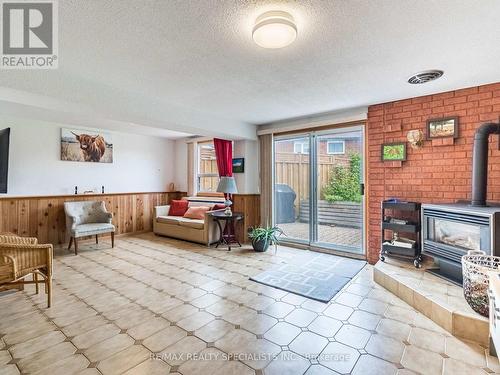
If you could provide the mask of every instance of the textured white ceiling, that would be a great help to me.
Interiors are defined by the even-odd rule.
[[[290,1],[228,0],[84,0],[59,0],[59,69],[52,71],[0,71],[0,86],[44,96],[60,101],[60,107],[78,105],[93,118],[166,129],[184,133],[248,138],[255,136],[255,125],[317,113],[333,111],[486,83],[500,81],[500,22],[500,0],[390,0],[372,1],[310,0]],[[298,22],[298,37],[295,43],[281,50],[265,50],[254,44],[251,38],[252,23],[259,14],[271,9],[288,10]],[[431,68],[443,69],[446,73],[440,80],[419,86],[407,85],[406,80],[412,73]],[[3,102],[38,106],[19,95],[10,100],[9,91],[4,89]]]

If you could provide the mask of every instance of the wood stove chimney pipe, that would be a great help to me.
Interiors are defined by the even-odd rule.
[[[474,138],[473,150],[472,183],[472,199],[471,206],[486,206],[487,190],[488,160],[488,148],[489,136],[493,134],[500,134],[500,123],[483,123],[476,131]]]

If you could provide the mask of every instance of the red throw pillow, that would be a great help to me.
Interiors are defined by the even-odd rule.
[[[216,211],[214,210],[217,210],[225,209],[227,207],[223,204],[215,204],[212,209],[212,210]]]
[[[171,216],[183,216],[186,212],[188,210],[188,206],[189,202],[186,200],[172,200],[171,204],[170,202],[170,207],[168,215]]]
[[[193,207],[189,207],[183,217],[186,218],[202,220],[205,218],[205,213],[210,210],[210,207],[206,206],[191,206]]]

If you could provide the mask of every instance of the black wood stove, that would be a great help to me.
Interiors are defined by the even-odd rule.
[[[471,250],[481,250],[490,255],[500,255],[500,205],[487,204],[488,143],[490,135],[500,134],[500,124],[492,123],[487,123],[480,126],[475,133],[473,151],[472,190],[472,201],[453,204],[422,204],[422,245],[423,253],[434,257],[439,266],[438,270],[430,271],[461,285],[462,279],[461,257]]]

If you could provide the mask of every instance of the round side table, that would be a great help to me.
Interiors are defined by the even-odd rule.
[[[232,215],[227,215],[222,211],[216,211],[209,214],[213,217],[217,224],[220,232],[220,236],[219,240],[216,244],[216,249],[220,245],[228,245],[228,251],[232,250],[231,249],[231,244],[238,244],[241,248],[241,245],[236,237],[235,223],[243,219],[244,215],[243,213],[233,212]],[[225,225],[222,225],[223,221]]]

